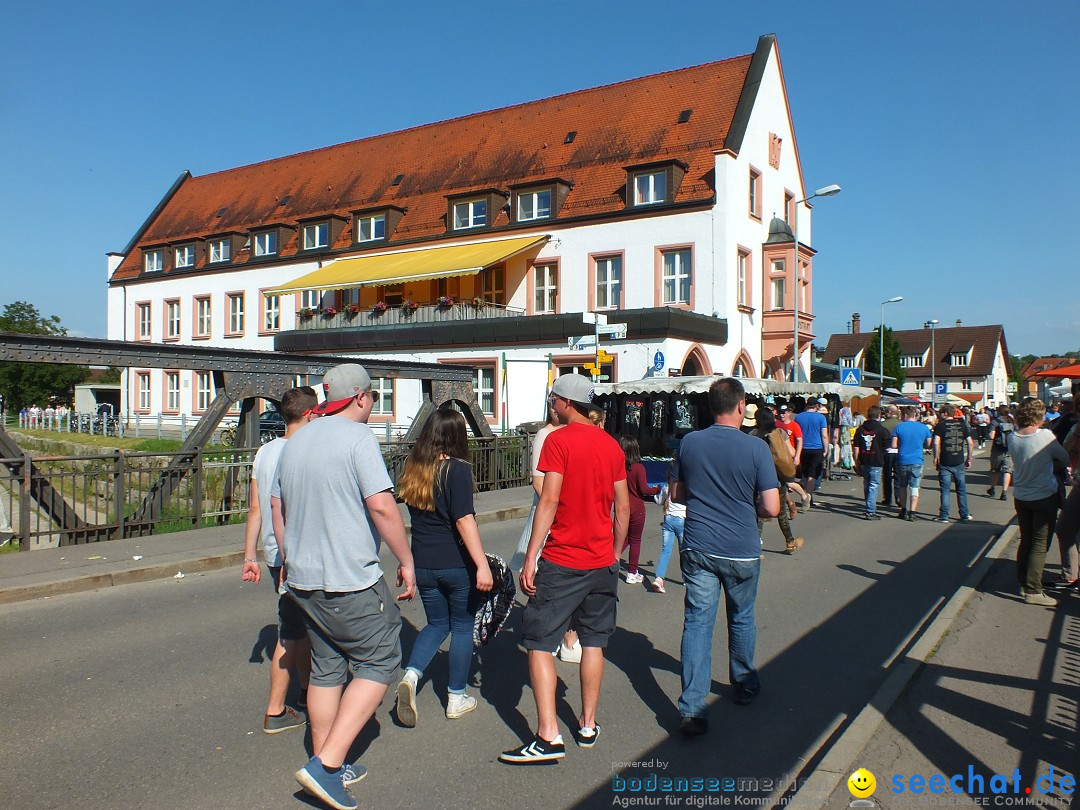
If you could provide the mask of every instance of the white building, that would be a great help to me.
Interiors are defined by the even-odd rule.
[[[615,382],[647,376],[660,352],[668,371],[783,377],[790,372],[794,298],[792,241],[765,244],[770,232],[795,215],[795,201],[806,197],[775,37],[763,36],[753,54],[445,121],[199,177],[184,172],[122,253],[109,255],[109,338],[386,358],[475,365],[478,399],[493,426],[540,419],[549,376],[597,361],[593,345],[569,347],[570,339],[592,334],[591,311],[625,326],[625,338],[602,338],[601,374]],[[136,368],[124,373],[123,413],[200,415],[213,397],[210,373]],[[813,319],[810,205],[798,205],[800,361],[806,378]],[[374,381],[381,394],[373,422],[408,423],[421,403],[419,382],[388,379]]]

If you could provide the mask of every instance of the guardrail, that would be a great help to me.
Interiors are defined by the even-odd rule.
[[[101,540],[187,530],[240,522],[246,518],[252,460],[258,447],[196,452],[116,452],[90,455],[0,457],[0,543],[16,537],[21,549],[73,545]],[[525,485],[531,481],[530,463],[532,436],[516,435],[470,440],[477,491],[495,490]],[[80,526],[59,526],[30,496],[45,480],[68,505]],[[412,443],[381,444],[384,459],[393,481],[398,481]],[[175,490],[169,499],[160,503],[152,501],[164,474],[175,477]]]

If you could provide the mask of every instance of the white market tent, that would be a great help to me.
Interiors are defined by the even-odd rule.
[[[864,387],[844,386],[837,382],[818,383],[796,382],[783,382],[767,379],[739,378],[747,393],[761,397],[776,396],[786,397],[835,395],[844,401],[854,397],[867,397],[877,395],[877,390]],[[594,385],[595,396],[622,394],[637,395],[660,394],[705,394],[719,376],[656,377],[615,383],[599,383]]]

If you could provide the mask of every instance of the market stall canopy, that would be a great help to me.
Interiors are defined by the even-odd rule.
[[[599,395],[624,394],[641,395],[671,393],[676,394],[704,394],[719,377],[715,375],[708,376],[659,377],[614,383],[594,385],[594,394]],[[784,382],[766,379],[739,378],[747,394],[764,397],[769,395],[789,397],[796,396],[806,397],[832,394],[842,398],[877,396],[877,390],[864,387],[846,386],[833,382],[826,383]]]
[[[441,278],[475,274],[492,265],[498,264],[547,242],[550,236],[531,236],[467,244],[460,244],[341,259],[266,292],[270,295],[312,289],[324,290],[347,289],[367,286],[396,284],[411,280]]]
[[[1049,369],[1036,373],[1034,377],[1047,378],[1080,379],[1080,364],[1076,364],[1059,368]]]

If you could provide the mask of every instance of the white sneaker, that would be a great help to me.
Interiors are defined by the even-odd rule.
[[[446,717],[449,719],[455,719],[459,718],[475,709],[477,705],[476,698],[470,695],[464,694],[450,694],[448,697],[448,702],[446,710]]]
[[[580,642],[576,642],[571,648],[561,644],[558,651],[558,656],[561,661],[571,663],[580,663],[582,654],[582,650]]]
[[[654,579],[652,585],[652,589],[656,592],[662,594],[666,593],[665,587],[663,579],[658,577]]]
[[[627,573],[624,581],[628,584],[635,584],[642,583],[644,578],[642,574],[638,573]]]
[[[1028,604],[1047,607],[1053,607],[1057,605],[1057,601],[1043,593],[1039,592],[1040,593],[1025,593],[1024,598],[1024,602]]]
[[[418,716],[415,699],[418,680],[414,671],[406,670],[405,674],[397,689],[397,714],[402,725],[411,728],[417,726]]]

